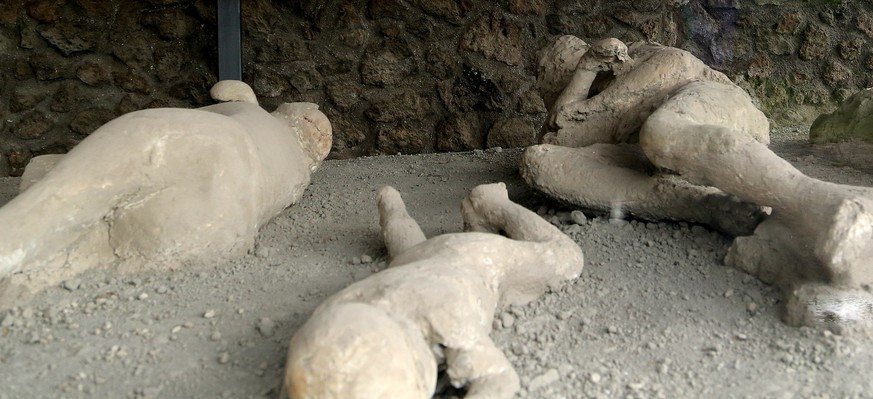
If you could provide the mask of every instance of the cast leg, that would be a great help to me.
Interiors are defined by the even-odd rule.
[[[677,94],[651,116],[641,130],[641,143],[647,155],[656,165],[675,170],[685,176],[701,180],[750,202],[773,207],[773,223],[781,224],[792,240],[790,247],[796,247],[806,262],[791,267],[798,270],[777,280],[784,287],[794,287],[810,282],[819,282],[830,286],[835,293],[845,290],[847,298],[851,291],[873,284],[873,199],[873,189],[845,186],[821,181],[808,177],[772,152],[752,135],[763,116],[754,117],[756,111],[746,95],[739,88],[697,83]],[[735,258],[740,262],[750,263],[742,257],[753,258],[757,255],[741,253],[739,246]],[[790,246],[787,242],[773,242],[774,246]],[[780,262],[769,255],[764,260],[770,262]],[[762,226],[761,235],[773,228]],[[813,306],[815,301],[808,301],[806,305]]]
[[[520,387],[519,379],[512,365],[501,351],[494,344],[490,338],[486,336],[475,343],[472,347],[463,349],[449,348],[445,350],[446,356],[447,372],[454,387],[467,387],[466,399],[508,399],[513,397]]]
[[[671,175],[657,174],[656,170],[636,146],[622,145],[597,144],[577,149],[548,145],[541,145],[528,148],[524,155],[521,172],[528,184],[557,199],[585,208],[607,213],[619,211],[647,220],[679,220],[707,224],[730,235],[750,234],[764,215],[758,206],[742,202],[716,188],[695,185]]]
[[[425,241],[426,237],[417,223],[408,213],[399,192],[391,186],[384,186],[377,192],[377,205],[380,216],[380,224],[382,236],[391,258],[395,257],[408,249]]]

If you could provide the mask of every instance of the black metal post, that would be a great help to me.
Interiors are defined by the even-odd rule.
[[[241,66],[241,31],[240,0],[217,0],[218,46],[218,80],[241,80],[242,67]]]

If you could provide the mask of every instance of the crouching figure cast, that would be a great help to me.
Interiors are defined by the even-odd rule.
[[[249,85],[236,81],[217,82],[210,92],[214,99],[226,102],[197,109],[160,108],[131,112],[104,124],[65,155],[50,155],[34,158],[24,171],[20,194],[0,209],[0,308],[13,306],[46,286],[58,283],[97,265],[111,265],[121,270],[148,268],[170,269],[191,262],[210,262],[244,253],[253,246],[258,229],[282,210],[300,199],[312,175],[331,147],[331,125],[325,116],[312,103],[286,103],[270,114],[261,108]]]
[[[604,39],[589,46],[577,37],[563,36],[540,54],[538,83],[550,112],[541,145],[526,149],[521,172],[529,184],[555,198],[585,208],[603,211],[617,210],[648,220],[681,220],[706,224],[736,237],[725,262],[783,288],[787,299],[785,321],[793,325],[821,325],[838,330],[850,326],[870,326],[873,316],[873,189],[835,184],[808,177],[768,149],[769,133],[768,119],[754,105],[747,93],[718,71],[713,70],[684,50],[643,42],[627,45],[616,39]]]
[[[283,398],[305,399],[320,398],[431,398],[435,389],[439,366],[443,364],[452,386],[467,388],[466,398],[511,398],[519,388],[518,377],[510,363],[489,337],[493,316],[497,307],[528,302],[552,287],[579,276],[583,265],[583,254],[574,241],[534,213],[511,201],[503,183],[477,186],[461,204],[466,232],[440,235],[427,240],[418,225],[408,214],[399,193],[391,187],[382,187],[377,197],[382,235],[392,260],[388,269],[353,284],[326,300],[292,338],[287,359]]]

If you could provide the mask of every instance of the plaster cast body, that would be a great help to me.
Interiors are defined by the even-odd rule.
[[[838,329],[852,325],[869,324],[873,318],[873,296],[869,292],[873,277],[873,189],[845,186],[819,181],[804,175],[768,149],[768,121],[742,89],[683,50],[639,42],[627,47],[615,38],[597,42],[589,49],[577,38],[565,37],[542,53],[540,72],[564,74],[538,79],[545,93],[556,93],[543,143],[526,150],[521,173],[531,185],[560,200],[600,211],[620,210],[643,218],[681,220],[708,224],[737,237],[725,262],[783,287],[788,299],[786,319],[790,324],[824,325]],[[567,69],[568,60],[577,59],[575,70]],[[768,217],[765,206],[773,210]]]
[[[578,277],[583,265],[582,252],[572,240],[534,213],[510,201],[503,183],[475,187],[461,206],[467,232],[442,235],[426,240],[419,227],[408,214],[398,192],[388,186],[379,191],[378,200],[383,236],[393,260],[388,269],[352,285],[324,301],[290,342],[284,386],[291,398],[430,398],[434,392],[439,364],[444,363],[453,386],[467,388],[466,398],[511,398],[520,386],[511,364],[489,338],[495,308],[511,304],[525,303],[537,297],[548,288]]]
[[[284,104],[271,114],[259,107],[250,88],[242,82],[222,81],[210,91],[215,99],[231,101],[198,109],[151,109],[129,113],[105,124],[67,154],[35,158],[24,172],[21,193],[0,210],[0,307],[8,307],[46,286],[57,283],[93,266],[114,262],[119,269],[134,269],[142,267],[171,268],[190,262],[207,262],[243,253],[252,247],[258,228],[302,196],[311,174],[330,150],[331,125],[313,103]]]

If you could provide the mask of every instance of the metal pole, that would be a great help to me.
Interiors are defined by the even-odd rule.
[[[218,80],[241,80],[242,67],[241,66],[241,28],[240,5],[239,0],[217,0],[218,46]]]

